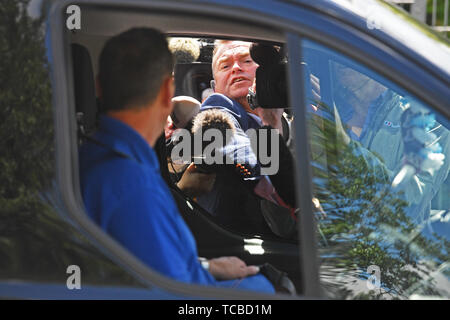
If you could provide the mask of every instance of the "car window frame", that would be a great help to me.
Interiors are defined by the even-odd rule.
[[[409,57],[403,56],[393,47],[375,38],[368,31],[364,32],[334,17],[299,7],[294,10],[293,6],[282,2],[268,1],[267,6],[274,3],[281,13],[291,10],[306,13],[305,21],[295,17],[289,19],[279,19],[275,16],[269,17],[254,7],[255,11],[239,10],[238,4],[234,7],[224,6],[218,11],[216,1],[197,3],[162,1],[120,1],[112,1],[107,5],[124,6],[131,8],[142,8],[155,10],[191,13],[200,17],[214,15],[230,24],[234,21],[250,23],[255,22],[278,29],[286,35],[286,45],[292,53],[301,53],[301,38],[307,38],[327,46],[351,58],[392,81],[401,87],[415,94],[432,108],[439,111],[446,117],[450,118],[450,108],[445,107],[442,96],[434,94],[445,92],[442,87],[445,84]],[[56,138],[58,171],[58,180],[63,200],[72,212],[76,212],[76,217],[72,217],[93,237],[116,256],[120,256],[120,261],[134,271],[143,279],[157,279],[148,283],[166,287],[185,294],[192,294],[194,285],[186,285],[167,279],[163,279],[141,263],[105,234],[85,216],[83,219],[83,209],[79,202],[81,198],[79,191],[71,187],[76,183],[78,174],[70,164],[74,158],[76,124],[74,119],[68,119],[67,114],[74,110],[73,93],[66,84],[70,84],[71,69],[67,62],[70,56],[67,43],[63,44],[64,10],[72,1],[64,0],[51,4],[50,30],[52,41],[52,52],[54,68],[60,72],[52,72],[54,91],[53,103],[57,108],[55,128],[57,132]],[[306,180],[309,186],[305,185],[306,193],[299,194],[306,221],[300,224],[300,236],[304,244],[315,243],[313,232],[304,229],[311,224],[313,215],[311,203],[305,199],[311,194],[309,164],[306,169],[297,175],[297,185],[302,185]],[[309,297],[317,297],[319,290],[318,277],[305,272],[318,272],[315,262],[317,255],[314,246],[305,251],[300,251],[303,279],[310,279],[310,284],[306,285],[302,296]],[[303,91],[289,90],[292,105],[296,107],[301,116],[296,122],[297,127],[304,121],[300,118],[305,116]],[[399,72],[392,72],[393,65],[398,70],[412,68],[416,74],[422,72],[426,81],[432,79],[431,83],[424,86]],[[291,60],[288,64],[289,83],[295,83],[303,87],[300,82],[294,82],[300,78],[300,59],[295,63]],[[196,286],[195,294],[205,295],[226,293],[227,289],[208,288]],[[296,131],[296,137],[298,141],[297,145],[307,142],[307,132]],[[230,291],[233,298],[246,297],[254,297],[259,294]],[[301,168],[307,161],[309,154],[307,150],[297,161],[297,167]],[[105,5],[100,0],[76,2],[92,5]],[[326,24],[315,28],[315,20]],[[337,29],[324,30],[326,26],[334,25]],[[254,0],[240,6],[254,6]],[[430,88],[434,84],[439,85],[434,92]],[[65,145],[66,141],[71,141],[71,145]],[[391,63],[383,65],[387,60]]]
[[[184,297],[234,299],[295,299],[302,298],[302,294],[292,297],[280,294],[272,295],[249,291],[224,288],[219,288],[183,283],[164,276],[148,267],[126,249],[97,226],[86,214],[79,188],[74,186],[79,186],[77,141],[76,135],[77,129],[76,118],[70,115],[75,114],[75,107],[72,62],[69,39],[66,35],[67,31],[65,27],[65,8],[74,2],[63,0],[53,4],[50,9],[51,13],[48,19],[49,47],[52,63],[51,79],[53,90],[52,102],[55,114],[55,136],[57,170],[56,178],[63,202],[67,208],[68,218],[76,223],[92,241],[104,251],[113,260],[129,271],[150,287],[158,287]],[[161,9],[154,3],[146,4],[162,12],[167,12],[167,8]],[[114,4],[120,4],[130,7],[127,1],[114,1]],[[229,24],[234,22],[225,19],[224,24]],[[98,1],[89,1],[89,5],[94,5]],[[78,1],[79,5],[87,1]],[[180,8],[176,7],[178,13]],[[169,5],[169,9],[173,8]]]

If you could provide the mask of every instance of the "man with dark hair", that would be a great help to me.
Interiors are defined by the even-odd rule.
[[[259,269],[254,266],[248,266],[241,260],[235,257],[225,257],[209,260],[209,264],[202,264],[198,259],[195,241],[187,226],[180,215],[168,188],[160,175],[158,160],[153,148],[164,127],[166,120],[172,109],[171,99],[174,91],[172,74],[173,60],[164,35],[154,29],[139,28],[132,29],[110,39],[106,44],[100,56],[100,70],[98,87],[103,105],[98,131],[80,149],[80,165],[81,185],[84,202],[89,215],[104,230],[154,270],[172,278],[184,282],[223,287],[231,287],[273,293],[274,289],[270,282],[262,275],[255,275]]]
[[[171,74],[173,67],[173,60],[172,56],[168,50],[164,35],[151,33],[149,29],[137,29],[132,32],[127,32],[108,41],[101,53],[99,64],[99,81],[103,92],[102,97],[106,110],[113,110],[128,109],[136,105],[139,106],[155,98],[159,92],[162,79]],[[146,43],[139,40],[143,38],[154,39],[153,43]]]

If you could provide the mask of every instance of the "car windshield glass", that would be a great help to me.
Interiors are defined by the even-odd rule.
[[[321,260],[321,282],[331,296],[342,298],[407,298],[426,295],[450,297],[449,265],[450,229],[450,181],[448,177],[450,165],[450,128],[448,120],[419,100],[411,93],[399,87],[371,70],[332,50],[309,41],[304,41],[305,82],[308,100],[310,141],[312,153],[314,196],[318,199],[323,210],[317,214]]]

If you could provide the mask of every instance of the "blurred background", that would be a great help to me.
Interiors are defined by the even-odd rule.
[[[414,17],[420,21],[425,23],[431,26],[436,30],[442,32],[449,39],[450,33],[450,27],[448,23],[448,19],[450,10],[449,5],[450,0],[389,0],[387,1],[401,7],[410,13]]]

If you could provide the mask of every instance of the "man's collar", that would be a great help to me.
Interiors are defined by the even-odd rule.
[[[113,150],[124,154],[140,163],[145,163],[150,164],[153,166],[160,167],[154,150],[142,136],[134,129],[132,127],[121,121],[106,115],[100,115],[99,124],[99,130],[96,134],[96,138],[98,138],[105,144]]]

